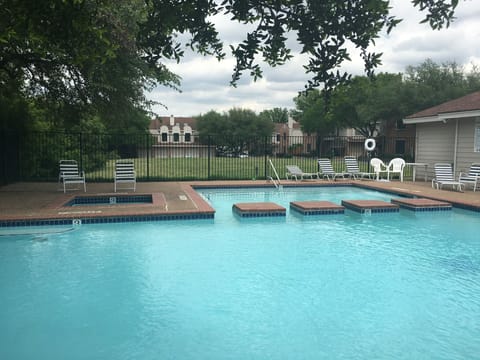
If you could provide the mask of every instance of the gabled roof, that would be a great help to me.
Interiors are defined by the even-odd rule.
[[[462,118],[480,116],[480,91],[478,91],[459,98],[445,102],[436,106],[429,108],[408,116],[404,119],[404,123],[407,124],[442,121],[448,119]]]
[[[150,130],[154,130],[158,129],[163,125],[170,127],[170,118],[172,118],[168,116],[164,116],[162,117],[158,117],[154,119],[151,120],[149,127]],[[196,128],[196,119],[192,117],[174,117],[174,123],[182,126],[186,124],[192,128],[194,131]]]

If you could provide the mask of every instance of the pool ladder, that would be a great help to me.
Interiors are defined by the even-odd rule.
[[[272,159],[268,159],[270,165],[275,175],[276,179],[275,180],[272,176],[268,176],[267,179],[271,181],[273,181],[272,182],[276,188],[280,190],[283,189],[283,186],[281,185],[279,176],[277,171],[271,160]]]

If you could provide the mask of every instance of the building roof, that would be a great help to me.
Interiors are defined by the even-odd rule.
[[[460,118],[480,116],[480,91],[478,91],[453,100],[451,100],[446,102],[410,115],[403,120],[405,124],[425,122],[432,122],[455,118]]]
[[[151,120],[149,127],[150,130],[157,130],[163,125],[170,127],[170,116],[162,116]],[[195,118],[189,117],[174,117],[174,124],[177,124],[182,126],[186,124],[192,128],[194,131],[196,128],[196,124],[197,122]]]

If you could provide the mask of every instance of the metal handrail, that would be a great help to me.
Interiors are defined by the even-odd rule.
[[[268,176],[268,180],[269,179],[273,182],[274,186],[278,189],[281,189],[282,187],[280,183],[280,179],[277,171],[271,159],[268,159],[268,161],[273,170],[274,173],[278,182],[278,185],[275,179],[271,176]]]

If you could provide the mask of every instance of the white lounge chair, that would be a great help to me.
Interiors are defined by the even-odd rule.
[[[345,156],[344,158],[346,167],[346,171],[349,175],[355,179],[367,177],[371,180],[372,173],[366,172],[361,172],[356,158],[352,156]]]
[[[380,179],[380,175],[381,173],[385,173],[388,175],[387,165],[380,159],[378,158],[373,158],[370,160],[370,164],[373,168],[374,172],[376,176],[376,180],[379,181]]]
[[[459,182],[463,183],[466,187],[466,185],[471,185],[473,186],[473,190],[475,193],[477,185],[480,183],[480,163],[473,163],[470,167],[468,173],[463,173],[462,171],[459,175]]]
[[[63,183],[64,194],[67,190],[67,184],[83,184],[84,192],[86,192],[86,186],[85,175],[83,171],[79,171],[78,164],[76,160],[59,160],[59,174],[58,181]]]
[[[405,165],[405,160],[401,158],[393,158],[389,163],[387,167],[387,179],[390,180],[390,175],[393,174],[399,174],[400,180],[402,183],[403,181],[403,172]]]
[[[114,192],[117,192],[117,184],[131,184],[131,187],[127,187],[126,189],[133,189],[134,193],[136,190],[136,174],[134,168],[134,162],[131,160],[117,160],[115,165],[114,184]]]
[[[341,173],[335,172],[331,163],[331,160],[327,158],[320,158],[322,159],[318,159],[318,163],[320,171],[319,175],[322,175],[324,179],[325,177],[329,180],[334,180],[338,177],[342,177],[344,179],[349,174],[341,172],[343,173]]]
[[[318,180],[319,178],[318,173],[306,173],[297,166],[295,165],[287,165],[286,179],[288,180],[289,178],[297,180],[300,178],[302,180],[306,177],[313,179],[315,176]]]
[[[462,191],[462,189],[465,185],[460,182],[455,180],[453,173],[451,164],[441,163],[436,163],[434,166],[435,177],[432,180],[432,187],[433,189],[435,184],[437,189],[441,189],[443,185],[450,185],[453,189],[457,188],[458,191]]]

